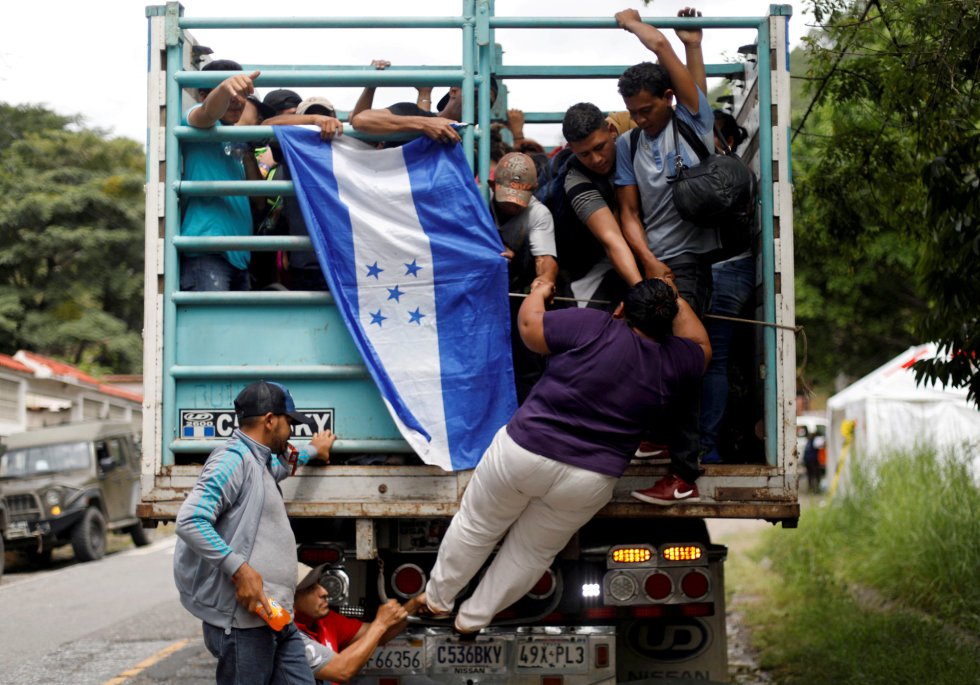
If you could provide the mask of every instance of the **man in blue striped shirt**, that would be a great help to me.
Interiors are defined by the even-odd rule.
[[[174,576],[183,606],[202,621],[205,645],[218,660],[216,683],[314,682],[306,660],[303,640],[293,622],[276,632],[259,615],[271,615],[273,601],[292,614],[296,574],[296,543],[278,484],[292,472],[286,461],[293,424],[302,423],[314,428],[312,420],[297,411],[289,391],[279,384],[261,381],[246,386],[234,401],[239,427],[228,441],[213,451],[203,466],[200,477],[179,510],[176,523],[177,542],[174,557]],[[335,436],[329,429],[314,435],[310,444],[299,456],[300,465],[316,456],[327,461]]]

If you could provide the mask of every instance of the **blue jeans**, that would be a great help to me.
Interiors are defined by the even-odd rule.
[[[246,291],[251,289],[248,270],[233,267],[222,254],[205,254],[201,255],[180,255],[180,289],[186,291]]]
[[[729,390],[728,373],[729,352],[735,326],[734,322],[708,318],[706,326],[712,350],[712,358],[703,378],[700,423],[701,434],[700,447],[703,452],[709,452],[716,447],[718,434],[725,412]],[[736,317],[742,315],[744,307],[752,298],[755,286],[754,257],[745,258],[716,265],[713,269],[713,292],[708,313]]]
[[[205,646],[218,660],[216,675],[216,685],[293,685],[297,684],[316,685],[313,673],[306,659],[304,643],[295,624],[290,623],[279,633],[266,626],[249,629],[231,628],[229,632],[204,622],[203,629]]]

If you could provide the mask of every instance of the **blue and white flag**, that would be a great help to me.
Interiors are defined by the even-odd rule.
[[[507,422],[517,408],[510,345],[507,269],[502,242],[460,147],[420,138],[399,148],[377,150],[349,137],[324,143],[316,130],[296,127],[274,127],[286,157],[315,250],[338,307],[402,435],[425,462],[449,470],[474,468],[498,429]]]

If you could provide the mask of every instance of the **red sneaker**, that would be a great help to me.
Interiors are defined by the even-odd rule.
[[[656,462],[661,461],[668,464],[670,460],[668,446],[643,440],[640,444],[634,455],[634,459],[642,459],[651,462]]]
[[[632,491],[631,496],[636,499],[646,502],[659,505],[671,505],[681,502],[700,501],[699,493],[696,485],[688,482],[673,474],[668,474],[649,488],[644,490]]]

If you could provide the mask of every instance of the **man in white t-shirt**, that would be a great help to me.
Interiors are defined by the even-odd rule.
[[[508,153],[497,163],[491,183],[494,192],[489,206],[506,249],[504,255],[509,259],[509,292],[523,294],[537,278],[554,285],[558,272],[553,218],[548,208],[533,197],[532,192],[537,186],[537,175],[533,160],[524,153]],[[544,370],[544,358],[528,350],[521,340],[517,330],[516,319],[521,302],[520,298],[511,298],[511,333],[518,404],[522,403]]]

